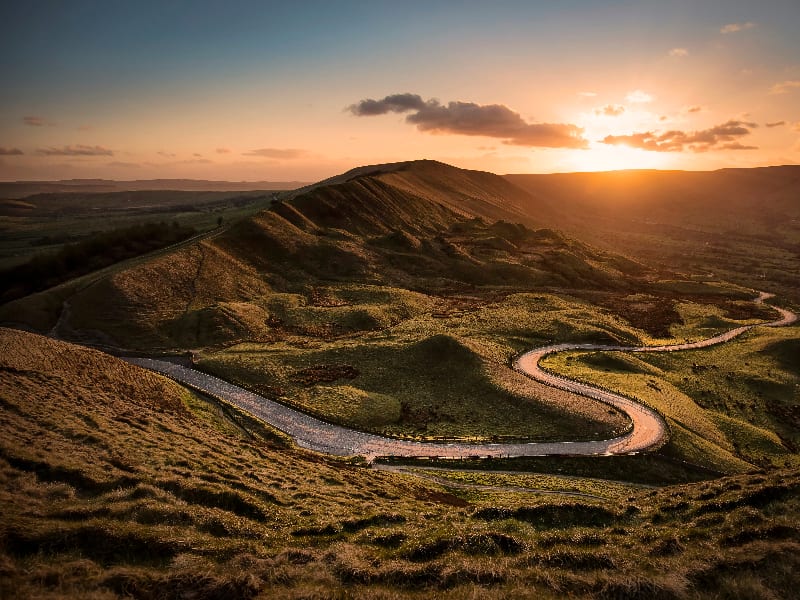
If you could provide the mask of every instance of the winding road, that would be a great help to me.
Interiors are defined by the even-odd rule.
[[[667,425],[663,418],[655,411],[625,396],[547,372],[539,366],[540,359],[553,353],[573,350],[598,351],[664,352],[703,348],[728,341],[757,326],[774,327],[788,325],[797,321],[798,316],[789,310],[773,307],[781,316],[773,322],[741,326],[707,339],[680,344],[656,346],[624,346],[564,343],[536,348],[521,355],[512,363],[515,370],[541,383],[605,403],[626,413],[633,423],[632,429],[625,435],[607,440],[486,444],[418,442],[387,437],[355,430],[325,422],[205,373],[167,361],[148,358],[124,358],[129,362],[162,374],[182,384],[236,406],[291,436],[299,446],[316,451],[343,456],[360,455],[371,461],[378,457],[426,457],[449,458],[474,457],[515,457],[519,456],[632,454],[657,447],[667,439]],[[754,302],[761,303],[773,295],[761,292]]]

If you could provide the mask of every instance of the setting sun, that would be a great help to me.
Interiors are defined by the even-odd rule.
[[[588,150],[572,153],[564,165],[568,169],[578,171],[589,172],[631,169],[665,169],[671,167],[672,158],[664,153],[650,152],[624,146],[614,146],[593,142]]]

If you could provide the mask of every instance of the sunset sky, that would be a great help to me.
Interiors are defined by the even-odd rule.
[[[83,178],[193,178],[239,180],[317,180],[359,165],[422,158],[501,173],[537,173],[631,168],[689,169],[698,170],[800,163],[800,1],[543,1],[265,2],[213,1],[101,2],[28,0],[0,5],[0,180]]]

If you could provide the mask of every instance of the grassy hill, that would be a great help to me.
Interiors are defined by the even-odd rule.
[[[785,469],[660,488],[554,475],[372,470],[349,461],[328,459],[290,446],[282,436],[228,407],[187,392],[175,384],[102,353],[18,331],[0,329],[0,596],[20,598],[179,598],[334,598],[510,597],[719,598],[783,597],[800,583],[799,471]]]
[[[22,264],[36,257],[47,257],[55,254],[67,244],[84,241],[110,230],[134,227],[146,222],[160,221],[173,222],[202,231],[213,229],[223,222],[228,223],[256,213],[269,206],[277,192],[245,192],[181,191],[160,189],[140,191],[79,192],[37,193],[19,200],[0,199],[0,227],[4,230],[0,243],[0,270]],[[0,195],[4,186],[0,182]]]
[[[511,217],[517,214],[502,207],[515,205],[514,187],[498,176],[456,169],[439,163],[422,162],[381,167],[299,192],[255,216],[236,223],[217,236],[116,273],[84,289],[52,292],[4,307],[0,318],[45,331],[57,325],[63,299],[69,302],[69,314],[62,319],[61,336],[81,340],[72,331],[97,332],[123,346],[183,348],[270,338],[270,306],[284,293],[300,294],[311,299],[315,287],[338,282],[387,285],[437,294],[536,289],[555,286],[572,289],[631,289],[633,281],[647,271],[639,264],[593,248],[548,229],[534,230],[495,218],[501,214]]]
[[[505,179],[529,192],[531,198],[523,208],[528,215],[546,214],[554,226],[607,249],[637,257],[651,264],[660,264],[690,273],[713,273],[714,277],[734,281],[754,287],[769,285],[772,290],[799,302],[800,292],[794,274],[800,271],[800,165],[747,169],[726,169],[710,172],[654,171],[632,171],[538,175],[508,175]]]
[[[507,368],[518,352],[551,340],[642,344],[664,338],[701,336],[765,315],[751,304],[752,291],[737,286],[670,279],[618,254],[602,251],[550,229],[534,229],[496,217],[515,218],[531,196],[496,175],[458,169],[428,160],[361,168],[282,197],[270,209],[233,224],[200,241],[110,270],[102,276],[82,278],[0,307],[0,320],[72,340],[105,347],[174,352],[192,351],[198,366],[268,396],[338,423],[390,434],[420,438],[514,439],[537,440],[613,438],[628,426],[625,418],[601,405],[531,382]]]

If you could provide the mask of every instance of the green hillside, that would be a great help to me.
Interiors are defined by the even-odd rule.
[[[425,161],[381,169],[299,192],[265,211],[231,226],[221,234],[117,272],[87,287],[56,289],[0,308],[0,319],[48,332],[61,317],[59,335],[68,339],[100,341],[133,348],[185,348],[270,338],[270,306],[284,293],[300,294],[311,300],[316,287],[341,282],[400,287],[437,295],[515,291],[546,288],[631,290],[647,271],[640,264],[600,251],[548,229],[535,229],[495,219],[499,214],[515,216],[501,207],[517,202],[508,193],[524,194],[496,175],[467,171]],[[62,310],[64,299],[69,303],[68,314]]]

